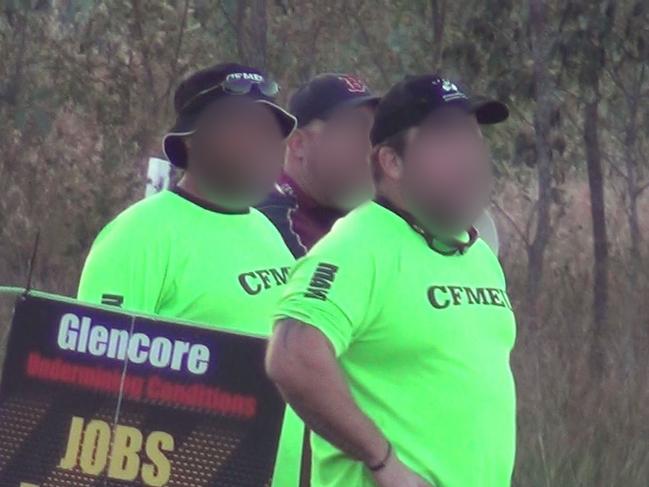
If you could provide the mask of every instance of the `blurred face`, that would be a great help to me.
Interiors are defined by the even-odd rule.
[[[281,171],[285,147],[285,141],[278,121],[271,108],[243,96],[226,98],[217,101],[202,112],[197,123],[197,129],[188,142],[190,169],[205,186],[205,191],[212,192],[236,206],[249,206],[258,203],[270,192]]]
[[[482,212],[488,203],[492,185],[492,170],[488,151],[475,116],[455,107],[445,107],[435,112],[418,127],[409,133],[402,164],[402,189],[412,208],[416,208],[420,218],[438,225],[452,232],[459,232],[471,226]]]
[[[310,182],[311,187],[317,194],[312,195],[322,204],[345,210],[351,209],[370,198],[374,194],[369,162],[371,147],[369,140],[369,135],[374,116],[374,107],[365,106],[342,108],[336,111],[325,121],[317,121],[303,129],[304,135],[304,158],[305,170]]]

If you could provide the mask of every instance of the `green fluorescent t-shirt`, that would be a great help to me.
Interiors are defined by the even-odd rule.
[[[95,241],[83,269],[78,296],[83,301],[118,305],[125,309],[204,323],[244,333],[268,336],[270,329],[268,317],[280,294],[294,260],[277,230],[264,215],[252,208],[249,213],[227,214],[204,208],[171,191],[164,191],[130,207],[104,228]]]
[[[205,208],[171,191],[164,191],[130,207],[104,228],[95,241],[84,266],[77,298],[83,301],[116,305],[129,310],[198,322],[242,333],[267,337],[271,332],[270,317],[295,260],[275,227],[263,214],[254,209],[242,214],[224,214]],[[303,437],[303,425],[293,412],[287,408],[273,486],[292,487],[297,485]]]
[[[394,445],[395,452],[404,463],[437,487],[505,487],[510,485],[515,453],[515,390],[509,360],[515,337],[515,321],[507,295],[503,273],[496,257],[485,243],[480,239],[463,254],[443,255],[432,250],[423,238],[402,217],[373,201],[350,213],[296,265],[275,315],[276,319],[290,317],[319,328],[332,342],[352,394],[359,406],[377,425]],[[369,487],[374,485],[370,473],[358,462],[352,460],[317,435],[313,435],[313,487]]]

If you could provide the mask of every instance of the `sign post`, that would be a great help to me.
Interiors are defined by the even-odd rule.
[[[170,163],[166,160],[154,157],[150,157],[148,160],[147,171],[147,182],[145,190],[145,197],[148,197],[158,193],[163,190],[168,188],[170,184],[172,168]]]

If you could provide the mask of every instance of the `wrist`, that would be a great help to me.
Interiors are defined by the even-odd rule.
[[[390,441],[386,441],[386,446],[384,452],[381,457],[377,460],[365,463],[365,465],[368,469],[374,473],[378,472],[385,468],[388,462],[393,455],[393,447]]]

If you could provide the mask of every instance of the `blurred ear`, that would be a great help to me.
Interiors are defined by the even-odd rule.
[[[302,129],[298,128],[291,134],[287,140],[287,148],[291,153],[293,157],[300,159],[300,160],[304,158],[306,149],[306,139],[305,134]]]
[[[403,162],[401,158],[393,148],[388,146],[383,146],[378,148],[377,157],[377,161],[381,169],[381,173],[386,177],[393,180],[397,180],[401,179],[403,171]]]

